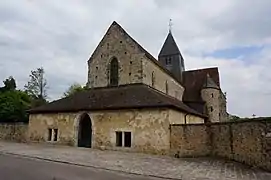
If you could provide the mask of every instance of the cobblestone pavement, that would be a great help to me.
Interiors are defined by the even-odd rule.
[[[165,156],[159,156],[135,153],[127,153],[115,151],[103,151],[91,149],[60,146],[54,146],[31,144],[32,145],[4,142],[0,142],[0,153],[16,154],[17,155],[50,160],[63,162],[98,168],[124,172],[166,178],[188,180],[271,180],[271,173],[255,169],[250,168],[241,164],[230,161],[220,160],[208,158],[183,159],[178,159]]]

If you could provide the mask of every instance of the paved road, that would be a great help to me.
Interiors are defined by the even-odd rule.
[[[271,180],[271,173],[254,168],[251,168],[235,162],[210,158],[200,158],[190,159],[182,158],[178,159],[165,156],[158,156],[146,154],[131,153],[116,151],[106,151],[84,148],[79,148],[63,146],[53,146],[38,144],[26,144],[2,142],[0,140],[0,154],[15,154],[19,156],[24,156],[41,159],[45,159],[53,161],[68,162],[68,163],[77,164],[99,169],[110,169],[109,173],[119,171],[129,173],[134,173],[142,175],[149,175],[168,178],[187,180]],[[56,175],[67,174],[67,177],[72,177],[72,173],[82,175],[82,177],[85,173],[77,173],[78,170],[74,171],[64,170],[67,168],[60,168],[55,171],[50,169],[48,165],[46,165],[47,170],[40,174],[45,174],[51,171]],[[92,169],[92,173],[86,174],[87,177],[93,177],[100,175]],[[114,178],[116,176],[104,175],[106,177]],[[2,180],[1,177],[1,171],[0,174],[0,180]],[[117,178],[120,174],[116,174]],[[2,162],[0,158],[0,163]],[[6,180],[10,179],[2,179]]]
[[[82,167],[65,164],[45,161],[33,159],[23,158],[15,156],[7,155],[0,155],[0,179],[3,180],[160,180],[162,179],[143,177],[145,176],[136,176],[127,174],[119,173],[91,168]]]

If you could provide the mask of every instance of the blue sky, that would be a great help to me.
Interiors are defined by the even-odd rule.
[[[234,58],[246,61],[247,62],[249,62],[250,57],[261,52],[264,47],[265,46],[243,46],[241,47],[230,47],[226,49],[221,49],[215,50],[211,52],[204,55],[204,56],[208,57],[221,58],[233,59]]]
[[[0,2],[0,79],[4,80],[11,75],[16,78],[18,86],[22,88],[27,82],[30,71],[39,67],[44,66],[49,87],[48,94],[51,100],[59,98],[68,87],[75,82],[85,84],[87,80],[87,60],[99,42],[112,21],[116,20],[135,39],[152,54],[153,54],[156,58],[168,32],[168,26],[169,18],[173,19],[172,31],[176,41],[184,57],[187,70],[209,67],[219,67],[221,83],[223,91],[227,92],[228,109],[229,113],[250,117],[254,114],[258,116],[270,116],[269,102],[271,101],[271,77],[269,67],[271,67],[271,12],[269,8],[271,4],[270,0],[255,1],[251,0],[194,0],[190,1],[182,0],[146,0],[117,0],[113,1],[103,0],[57,0],[48,0],[44,1],[34,0],[11,0]]]

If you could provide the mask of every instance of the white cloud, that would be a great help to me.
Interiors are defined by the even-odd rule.
[[[102,0],[98,1],[92,0],[57,0],[38,1],[34,0],[11,0],[0,2],[0,79],[4,79],[11,75],[15,76],[20,88],[27,82],[29,72],[37,67],[44,66],[50,87],[49,96],[53,98],[59,97],[66,88],[74,82],[85,83],[87,76],[87,60],[113,20],[117,20],[133,37],[156,57],[168,32],[168,19],[173,18],[173,33],[185,58],[186,65],[189,69],[219,65],[223,90],[228,92],[228,108],[230,112],[244,116],[259,115],[270,115],[268,108],[268,103],[271,99],[271,85],[267,84],[271,81],[268,68],[271,64],[270,57],[271,29],[271,14],[269,10],[271,1],[267,0],[256,1],[250,0],[224,0],[220,1],[214,0],[196,0],[192,1],[180,0],[154,0],[150,1],[140,0],[129,1],[121,0],[112,1]],[[249,57],[241,56],[250,59],[223,59],[207,57],[203,57],[202,54],[225,48],[231,48],[237,46],[264,46],[263,50]]]

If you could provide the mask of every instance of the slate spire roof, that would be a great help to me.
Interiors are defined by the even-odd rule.
[[[165,56],[172,55],[181,54],[179,49],[175,41],[171,32],[170,30],[168,34],[168,35],[165,41],[159,54],[159,58],[161,56]]]
[[[212,88],[219,89],[218,85],[216,84],[210,76],[208,73],[206,76],[206,80],[203,85],[203,88]]]

